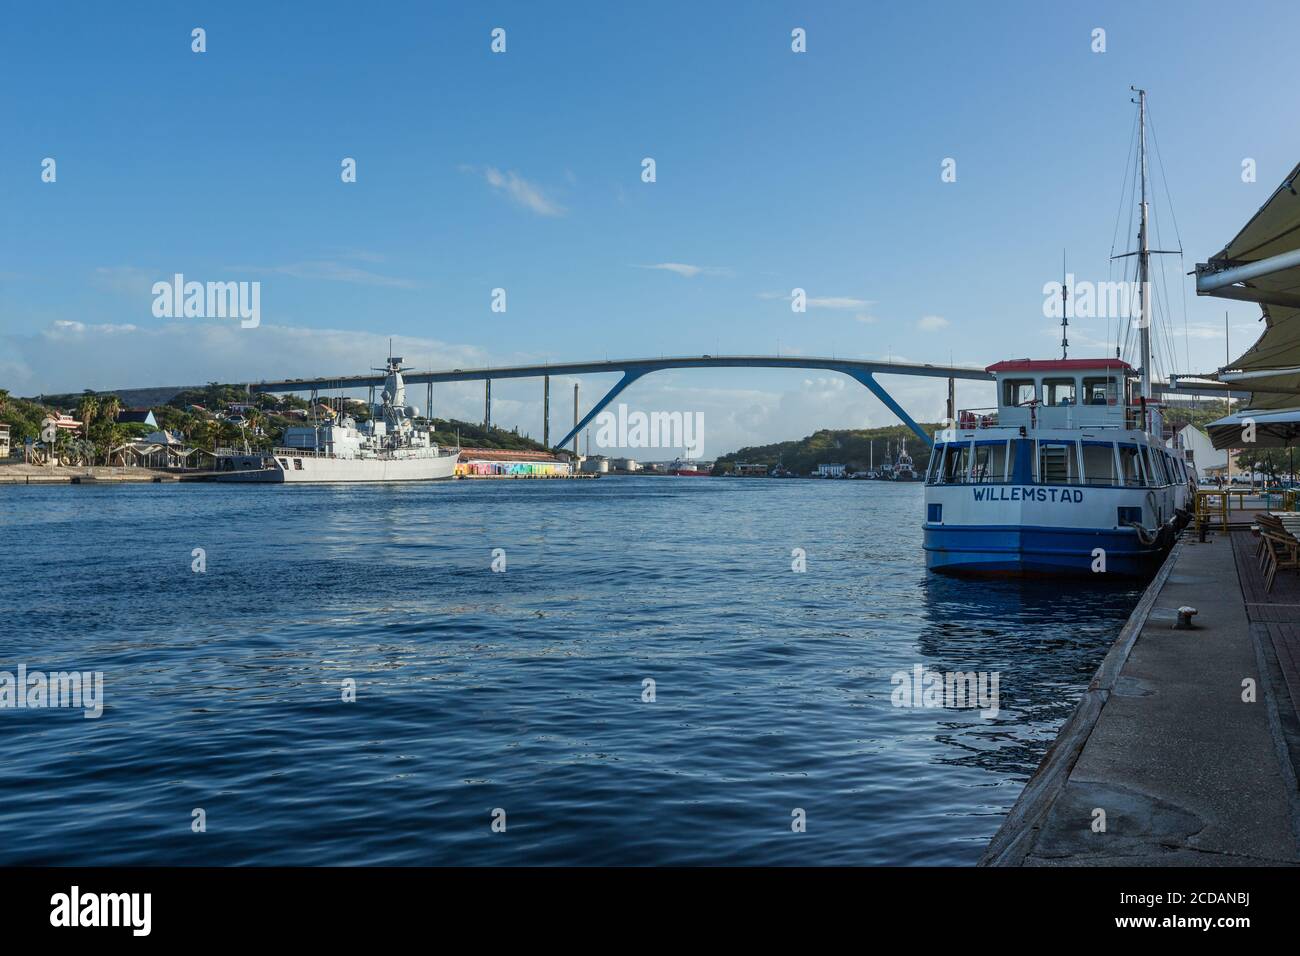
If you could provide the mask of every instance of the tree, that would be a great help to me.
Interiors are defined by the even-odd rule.
[[[99,401],[93,393],[85,393],[78,402],[78,415],[82,423],[82,435],[84,439],[89,439],[92,426],[99,409]]]

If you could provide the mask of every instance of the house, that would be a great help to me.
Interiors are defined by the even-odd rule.
[[[1183,448],[1189,450],[1198,478],[1202,479],[1221,476],[1227,471],[1228,453],[1227,449],[1215,449],[1211,440],[1207,434],[1195,426],[1189,424],[1180,429],[1168,440],[1167,445],[1172,448]]]
[[[151,409],[147,408],[131,408],[119,411],[115,420],[118,424],[143,424],[155,429],[159,427]]]
[[[8,458],[10,454],[10,425],[6,423],[0,423],[0,459]]]
[[[817,465],[817,476],[823,478],[839,478],[844,476],[846,468],[845,464],[837,463],[825,463]]]

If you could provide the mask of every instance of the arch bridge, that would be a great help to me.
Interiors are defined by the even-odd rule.
[[[982,368],[896,362],[867,361],[828,357],[743,355],[723,356],[706,355],[686,357],[669,357],[508,366],[467,369],[402,371],[407,385],[425,384],[429,387],[426,414],[432,417],[434,383],[481,381],[485,382],[485,424],[491,424],[491,384],[494,379],[543,378],[544,432],[543,442],[549,447],[562,448],[572,440],[629,385],[652,372],[688,368],[765,368],[814,369],[843,373],[863,385],[928,446],[934,442],[874,377],[878,375],[905,375],[948,379],[948,418],[954,415],[953,393],[956,379],[991,382],[994,377]],[[575,385],[574,426],[554,447],[549,442],[549,418],[550,376],[621,373],[621,378],[579,420],[577,389]],[[384,373],[290,379],[249,383],[246,388],[252,393],[309,392],[315,398],[319,391],[370,388],[372,403],[375,388],[383,386]]]

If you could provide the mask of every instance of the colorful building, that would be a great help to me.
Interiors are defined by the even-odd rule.
[[[464,448],[454,470],[457,477],[547,478],[568,477],[571,473],[569,462],[546,453],[532,451]]]

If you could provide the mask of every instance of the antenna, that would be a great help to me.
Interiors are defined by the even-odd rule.
[[[1141,315],[1140,337],[1142,365],[1141,370],[1141,396],[1147,399],[1152,398],[1151,379],[1151,350],[1150,331],[1151,315],[1149,271],[1150,259],[1148,228],[1146,135],[1146,91],[1131,85],[1130,89],[1138,94],[1136,102],[1139,106],[1139,162],[1141,181],[1140,225],[1138,258],[1140,279]]]
[[[1066,264],[1066,250],[1063,246],[1062,263],[1062,280],[1061,287],[1062,309],[1062,319],[1061,323],[1062,331],[1061,343],[1063,360],[1068,357],[1068,319],[1067,304],[1068,296]]]

